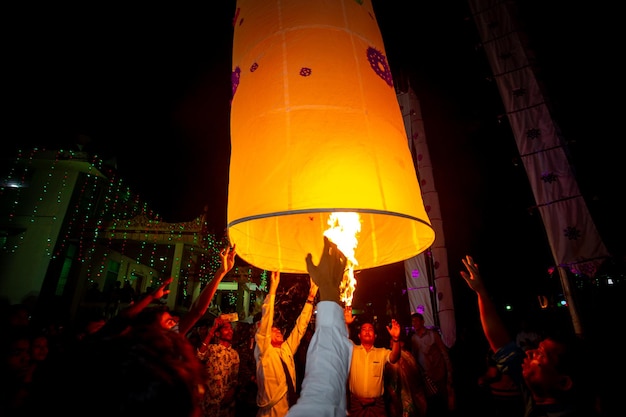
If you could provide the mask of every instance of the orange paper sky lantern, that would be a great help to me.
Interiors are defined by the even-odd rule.
[[[428,248],[434,240],[434,232],[424,206],[379,28],[370,0],[303,1],[299,0],[238,0],[234,26],[231,125],[231,153],[228,204],[228,234],[241,258],[258,268],[293,273],[306,273],[305,255],[312,252],[315,263],[320,257],[330,212],[359,212],[362,223],[355,254],[359,270],[385,265],[411,258]]]

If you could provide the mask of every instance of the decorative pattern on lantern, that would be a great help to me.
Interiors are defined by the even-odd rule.
[[[354,254],[360,270],[406,260],[422,252],[433,243],[435,235],[424,206],[380,32],[370,0],[303,1],[299,0],[238,0],[234,26],[231,119],[231,151],[228,204],[228,234],[240,257],[252,265],[265,270],[306,274],[305,255],[312,252],[314,262],[319,258],[330,215],[335,212],[359,212],[361,226]]]

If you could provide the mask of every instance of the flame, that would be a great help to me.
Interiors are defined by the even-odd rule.
[[[347,260],[346,268],[343,279],[340,285],[340,297],[346,306],[351,306],[353,295],[356,285],[356,280],[354,277],[354,268],[358,263],[355,257],[355,250],[358,244],[358,240],[357,236],[361,229],[360,214],[353,212],[334,212],[330,214],[328,221],[329,228],[324,232],[324,236],[337,245],[338,249],[346,256]]]

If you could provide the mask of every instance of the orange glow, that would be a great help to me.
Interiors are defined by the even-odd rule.
[[[407,260],[430,247],[435,237],[423,200],[380,30],[377,24],[371,0],[296,1],[290,0],[237,0],[232,59],[231,146],[227,222],[230,242],[237,245],[237,255],[250,264],[262,269],[290,273],[307,273],[305,255],[320,259],[323,239],[330,213],[345,212],[359,213],[362,230],[354,254],[360,270]]]

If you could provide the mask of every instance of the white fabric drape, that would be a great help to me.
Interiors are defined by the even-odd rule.
[[[575,330],[578,334],[582,333],[573,298],[569,296],[570,292],[566,271],[594,276],[600,266],[610,255],[601,238],[580,191],[565,150],[559,129],[552,116],[534,71],[532,50],[525,47],[524,39],[515,19],[515,3],[498,0],[469,0],[469,5],[496,82],[533,192],[537,207],[543,221],[551,250],[567,299]]]
[[[535,199],[545,227],[556,266],[566,268],[572,272],[593,276],[602,262],[610,256],[597,230],[580,191],[561,139],[558,127],[551,115],[542,90],[534,71],[532,51],[525,47],[522,34],[515,20],[514,4],[510,2],[489,0],[469,0],[469,5],[503,102]]]
[[[397,94],[405,125],[410,147],[413,154],[423,200],[428,216],[435,231],[435,239],[429,251],[420,254],[404,261],[405,273],[410,306],[412,313],[423,309],[425,324],[430,327],[438,323],[444,343],[451,348],[456,340],[456,324],[453,297],[448,270],[448,262],[438,194],[435,188],[432,165],[427,144],[420,104],[418,99],[413,90],[409,86],[406,92],[401,92]],[[426,263],[426,256],[431,258]]]

